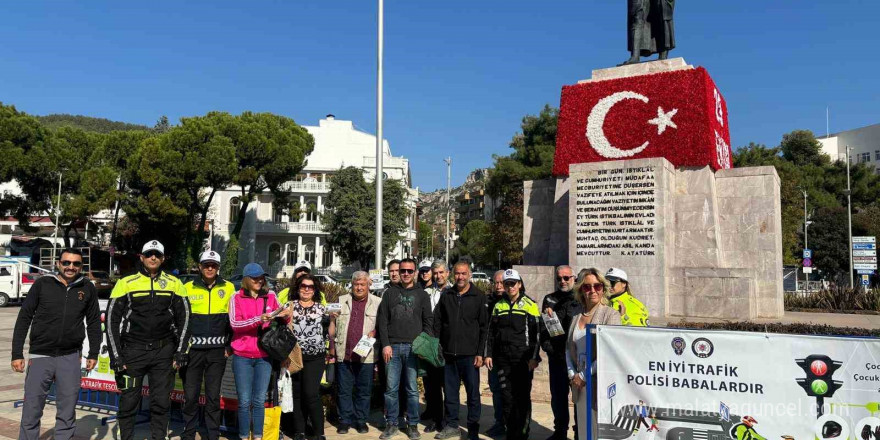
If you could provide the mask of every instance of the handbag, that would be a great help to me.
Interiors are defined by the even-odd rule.
[[[278,325],[273,323],[272,327],[260,333],[258,344],[261,349],[265,351],[270,358],[280,362],[286,360],[296,345],[296,337],[287,325]],[[264,296],[264,311],[266,300]]]
[[[267,439],[276,439],[280,438],[280,421],[282,410],[282,406],[265,407],[264,414],[263,434],[262,438]]]
[[[288,362],[287,367],[287,371],[291,374],[295,374],[302,370],[304,366],[302,356],[302,351],[300,346],[297,342],[290,352],[287,358]]]

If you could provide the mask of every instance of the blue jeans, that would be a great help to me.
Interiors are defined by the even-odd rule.
[[[338,398],[337,402],[341,424],[360,426],[365,425],[370,412],[370,401],[374,367],[373,363],[347,362],[337,363],[338,388]]]
[[[503,399],[501,386],[498,374],[496,369],[493,369],[488,372],[488,381],[490,390],[492,395],[495,425],[505,427],[504,414]]]
[[[249,358],[233,355],[233,369],[238,401],[238,424],[240,437],[245,438],[252,432],[254,437],[262,437],[264,418],[264,408],[272,370],[271,364],[264,358]],[[250,428],[253,423],[253,429]]]
[[[393,419],[399,412],[398,392],[401,381],[405,381],[404,385],[407,393],[407,418],[410,425],[417,425],[420,420],[419,394],[417,384],[417,357],[412,351],[412,345],[407,343],[401,344],[392,344],[392,356],[386,367],[387,386],[384,398],[387,422],[392,427],[406,420],[401,416],[399,422]]]

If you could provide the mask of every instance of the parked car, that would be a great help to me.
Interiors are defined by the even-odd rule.
[[[228,281],[232,282],[236,290],[237,291],[241,290],[243,275],[237,274],[228,279]],[[278,279],[270,277],[266,277],[267,284],[271,290],[277,292],[278,283]]]
[[[105,271],[89,271],[87,275],[89,279],[94,285],[98,293],[99,298],[109,298],[110,295],[115,285],[115,281],[111,279],[109,274]]]
[[[338,279],[334,278],[333,276],[327,275],[315,275],[321,282],[323,284],[340,284]]]
[[[486,273],[482,272],[474,272],[472,275],[471,280],[474,281],[484,281],[489,282],[491,281],[489,277]]]

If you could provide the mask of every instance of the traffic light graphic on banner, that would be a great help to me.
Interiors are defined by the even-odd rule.
[[[817,418],[823,415],[824,398],[833,396],[834,392],[842,386],[844,382],[832,380],[834,372],[842,366],[841,362],[835,361],[825,355],[817,355],[813,354],[803,359],[796,359],[795,362],[803,369],[806,374],[806,378],[799,378],[795,380],[805,391],[808,396],[816,397],[817,403]]]

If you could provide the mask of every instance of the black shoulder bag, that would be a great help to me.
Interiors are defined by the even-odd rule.
[[[274,322],[269,329],[263,330],[261,325],[258,346],[266,352],[271,359],[279,362],[286,360],[297,342],[296,338],[287,325],[280,325]],[[265,311],[266,303],[266,299],[264,296],[263,300],[264,304],[263,311]]]

